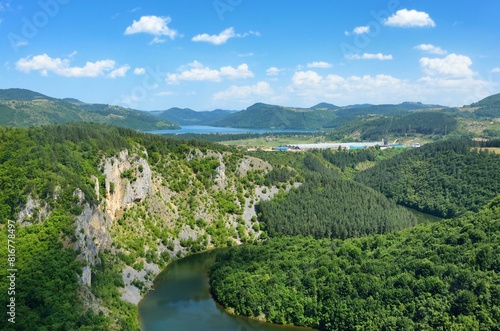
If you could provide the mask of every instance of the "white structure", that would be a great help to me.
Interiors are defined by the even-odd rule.
[[[306,150],[315,149],[338,149],[339,147],[342,149],[358,149],[379,146],[384,146],[383,140],[379,142],[362,142],[340,143],[333,143],[335,142],[327,143],[303,144],[290,144],[286,146],[292,149]]]

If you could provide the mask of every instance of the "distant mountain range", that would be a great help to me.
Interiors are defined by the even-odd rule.
[[[419,102],[405,102],[398,104],[385,104],[381,105],[365,104],[359,104],[340,107],[332,104],[323,102],[309,108],[288,107],[261,103],[257,103],[243,110],[226,110],[218,109],[210,111],[197,111],[187,108],[173,108],[148,112],[111,105],[86,103],[73,98],[57,99],[30,90],[13,88],[0,90],[0,125],[19,126],[30,126],[54,123],[77,122],[84,121],[110,124],[140,130],[175,129],[187,125],[204,125],[256,129],[287,129],[308,130],[329,129],[339,127],[358,119],[385,116],[404,116],[414,112],[425,111],[440,111],[460,115],[456,108],[449,108],[438,105],[423,104]],[[500,117],[500,94],[495,94],[468,106],[473,109],[473,113],[467,112],[468,116],[485,117]]]
[[[234,110],[226,110],[218,109],[211,111],[195,111],[191,109],[187,108],[179,108],[175,107],[167,110],[159,111],[153,111],[149,112],[150,114],[179,125],[207,125],[212,122],[220,118],[238,111]]]
[[[179,127],[172,123],[142,111],[116,106],[104,104],[96,104],[86,103],[73,98],[59,99],[47,96],[40,93],[24,89],[0,89],[0,125],[16,126],[20,127],[35,126],[57,123],[78,122],[92,122],[109,124],[139,130],[175,129]]]

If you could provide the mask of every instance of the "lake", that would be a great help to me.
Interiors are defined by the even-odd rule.
[[[309,132],[316,132],[316,130],[310,130],[288,129],[261,129],[239,128],[221,127],[205,126],[193,125],[191,126],[182,126],[181,129],[175,130],[158,130],[146,131],[146,133],[159,134],[185,134],[189,133],[193,134],[207,134],[214,133],[224,134],[247,133],[279,133],[288,132],[292,133]]]
[[[257,321],[242,317],[234,316],[227,313],[213,300],[209,292],[209,283],[208,270],[215,260],[217,253],[222,250],[214,250],[205,253],[195,254],[171,263],[155,279],[153,290],[148,293],[139,304],[139,313],[142,331],[164,331],[168,330],[183,331],[287,331],[309,331],[313,329],[276,325]]]

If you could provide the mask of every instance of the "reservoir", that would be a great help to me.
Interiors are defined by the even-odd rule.
[[[153,290],[148,293],[139,304],[139,312],[141,327],[143,331],[232,331],[310,331],[313,329],[277,325],[255,321],[247,318],[230,315],[214,302],[209,292],[208,270],[215,260],[217,254],[221,249],[189,256],[171,263],[155,279]]]
[[[247,133],[254,133],[258,134],[267,133],[284,133],[289,132],[289,133],[312,132],[316,132],[316,130],[287,129],[260,129],[242,128],[220,127],[194,125],[190,126],[182,126],[181,129],[173,130],[160,130],[146,131],[146,133],[159,134],[188,134],[186,133],[195,134],[224,134]]]

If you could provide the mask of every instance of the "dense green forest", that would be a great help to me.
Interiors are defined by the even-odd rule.
[[[76,188],[80,188],[89,201],[97,201],[93,185],[89,180],[91,174],[98,175],[96,164],[103,153],[111,153],[130,144],[124,135],[125,131],[116,127],[97,127],[92,124],[81,124],[27,129],[0,128],[0,189],[2,193],[0,200],[0,223],[7,223],[7,220],[16,220],[20,207],[25,204],[28,195],[44,198],[49,205],[50,217],[42,223],[37,222],[38,217],[35,213],[32,220],[34,224],[27,226],[15,225],[16,270],[16,312],[18,317],[15,324],[7,324],[5,317],[1,320],[2,330],[105,330],[111,325],[109,319],[84,308],[80,298],[77,274],[81,274],[83,262],[76,260],[77,253],[71,246],[76,239],[75,234],[74,217],[81,213],[81,208],[77,203],[78,199],[73,194]],[[117,288],[108,287],[100,294],[114,297],[116,308],[123,311],[122,321],[117,322],[126,329],[126,325],[137,326],[137,322],[126,317],[134,308],[117,299],[119,296]],[[0,291],[7,294],[6,267],[0,270]],[[7,236],[0,236],[2,258],[7,256]],[[120,285],[120,277],[110,270],[111,284]],[[3,294],[1,301],[2,306],[6,306],[9,298]],[[7,225],[1,225],[3,231],[7,231]]]
[[[249,243],[225,254],[212,270],[212,290],[217,300],[237,313],[266,319],[273,322],[307,325],[328,330],[373,329],[475,329],[480,324],[484,330],[493,330],[499,323],[500,282],[498,278],[499,197],[478,214],[466,211],[478,211],[500,191],[500,156],[480,150],[473,142],[451,141],[431,144],[409,151],[370,149],[355,151],[317,151],[305,153],[259,152],[248,154],[215,143],[144,134],[124,128],[92,123],[75,123],[29,128],[0,127],[0,230],[9,231],[8,219],[16,221],[30,199],[41,202],[23,222],[16,222],[16,307],[19,318],[14,325],[0,321],[1,330],[138,330],[137,307],[122,300],[119,289],[124,287],[123,270],[126,266],[139,271],[149,262],[162,268],[173,258],[207,249]],[[113,241],[112,249],[99,252],[97,265],[92,265],[89,292],[84,291],[79,278],[87,264],[76,247],[75,218],[82,213],[85,203],[107,209],[105,202],[121,184],[128,185],[138,180],[146,166],[151,167],[153,183],[159,188],[149,199],[137,200],[116,213],[111,234]],[[127,149],[129,162],[145,161],[119,173],[117,182],[107,183],[103,162],[118,162],[117,154]],[[416,224],[414,216],[395,202],[440,215],[463,217],[403,230]],[[270,201],[261,201],[257,206],[258,220],[245,221],[242,216],[246,205],[259,199],[255,191],[280,190]],[[0,292],[7,293],[7,271],[5,267],[0,273]],[[0,256],[7,256],[7,236],[0,236]],[[99,309],[91,309],[83,298],[90,296]],[[147,289],[143,281],[134,282],[143,295]],[[197,237],[180,237],[182,231],[197,233]],[[499,146],[493,140],[483,146]],[[8,298],[3,296],[0,303],[6,306]],[[77,190],[84,192],[82,202]]]
[[[138,330],[137,307],[122,300],[119,288],[123,287],[122,270],[126,264],[141,270],[145,262],[163,266],[171,259],[169,252],[163,254],[158,248],[160,242],[172,249],[182,226],[192,227],[202,234],[199,238],[180,241],[181,246],[188,252],[232,244],[239,232],[226,226],[221,215],[241,213],[237,200],[243,197],[243,191],[238,192],[214,190],[210,193],[212,200],[207,199],[207,185],[213,185],[214,169],[214,157],[195,158],[192,153],[228,153],[225,160],[229,172],[226,181],[230,180],[242,155],[232,149],[198,140],[189,141],[144,134],[118,127],[88,123],[77,123],[24,129],[0,127],[0,228],[4,234],[15,233],[16,301],[16,324],[7,323],[6,317],[0,321],[1,330]],[[85,203],[96,206],[118,186],[119,182],[111,183],[107,189],[101,161],[106,157],[116,161],[116,154],[125,149],[139,152],[165,180],[179,201],[163,202],[163,209],[173,208],[171,203],[176,203],[180,225],[172,224],[175,219],[160,220],[150,214],[146,200],[129,205],[110,230],[113,237],[113,251],[100,251],[97,265],[91,267],[92,279],[90,288],[86,290],[78,280],[87,262],[77,257],[81,252],[75,246],[80,234],[75,231],[75,218],[82,214]],[[212,207],[205,220],[194,218],[194,209],[203,202]],[[32,207],[31,216],[20,222],[18,216],[30,199],[41,203]],[[143,168],[139,166],[134,170],[123,171],[121,178],[125,181],[134,182]],[[9,285],[6,267],[0,270],[0,292],[5,294]],[[0,255],[7,260],[8,236],[3,234],[0,238]],[[5,308],[10,297],[2,295],[0,302]],[[213,213],[218,220],[214,223],[207,217]],[[98,309],[90,309],[88,299],[92,297],[90,305],[98,305]],[[82,190],[84,199],[80,201],[77,191]],[[248,185],[255,185],[246,177],[242,177]],[[135,284],[142,289],[144,285],[139,281]],[[95,182],[92,178],[99,179],[99,187]],[[139,159],[138,155],[129,158]],[[183,194],[189,192],[189,198]]]
[[[299,187],[269,201],[261,201],[257,206],[260,221],[265,224],[269,235],[310,235],[316,238],[346,238],[378,233],[385,233],[416,225],[416,220],[410,212],[390,201],[380,193],[354,181],[341,178],[339,174],[325,169],[322,173],[309,173],[305,178],[305,182]],[[310,164],[315,162],[306,157],[305,162]]]
[[[362,118],[351,121],[337,128],[328,135],[331,140],[340,139],[358,132],[360,133],[359,139],[364,140],[380,140],[389,136],[394,137],[402,136],[403,137],[412,137],[417,135],[446,135],[457,129],[457,120],[451,116],[441,112],[418,111],[420,112],[413,112],[404,116],[394,116],[377,118]]]
[[[380,162],[375,166],[357,174],[356,179],[360,182],[369,186],[381,192],[396,202],[421,211],[442,217],[454,217],[470,210],[477,211],[488,201],[497,195],[500,191],[500,155],[486,151],[477,149],[480,146],[470,141],[460,140],[450,140],[426,145],[420,148],[406,151],[390,159]],[[496,145],[496,142],[492,142],[488,145]]]
[[[234,248],[219,256],[211,269],[211,290],[214,297],[231,312],[278,323],[310,326],[322,330],[498,330],[500,315],[500,199],[500,195],[477,214],[469,213],[463,217],[419,226],[412,229],[384,235],[366,236],[362,238],[343,240],[314,239],[302,236],[274,238],[259,244]]]
[[[257,103],[239,112],[231,114],[210,122],[210,125],[226,127],[259,128],[296,129],[319,129],[336,118],[335,112],[330,109],[306,109],[285,107],[260,103]]]

